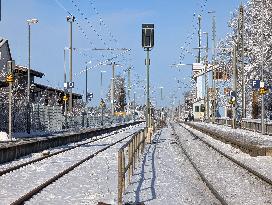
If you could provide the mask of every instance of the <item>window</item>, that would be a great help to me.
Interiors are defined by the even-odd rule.
[[[200,110],[199,106],[195,106],[195,112],[199,112]]]
[[[201,112],[205,112],[205,108],[204,104],[201,104]]]

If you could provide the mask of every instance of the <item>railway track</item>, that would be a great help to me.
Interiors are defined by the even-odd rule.
[[[88,142],[86,142],[80,143],[76,145],[74,145],[68,148],[58,151],[55,152],[41,157],[39,157],[35,159],[30,160],[26,162],[15,165],[2,170],[0,170],[0,177],[5,174],[9,173],[16,170],[31,164],[38,162],[62,153],[72,150],[81,146],[87,145],[91,143],[93,143],[102,139],[104,139],[114,135],[115,134],[119,131],[120,132],[125,130],[128,128],[123,128],[117,131],[114,131],[107,135],[102,137],[96,137],[96,139],[84,140]]]
[[[236,170],[240,169],[242,173],[247,173],[245,178],[245,180],[252,181],[253,183],[257,183],[264,187],[268,187],[269,191],[268,192],[272,193],[272,182],[270,179],[254,170],[248,166],[237,160],[229,156],[202,138],[198,136],[181,124],[179,125],[188,132],[193,138],[189,141],[186,137],[186,140],[181,140],[181,138],[177,132],[175,127],[172,123],[171,125],[173,133],[176,137],[177,142],[182,151],[186,156],[192,165],[199,175],[201,179],[207,186],[213,194],[223,205],[228,204],[233,204],[232,198],[223,192],[220,186],[220,182],[215,183],[215,180],[212,179],[207,172],[203,171],[203,165],[201,164],[205,160],[199,161],[197,160],[196,155],[192,154],[194,152],[189,150],[189,146],[195,146],[192,144],[187,147],[185,145],[188,141],[189,145],[191,142],[194,143],[197,141],[201,143],[198,147],[202,147],[203,143],[207,150],[211,150],[218,154],[218,158],[222,158],[222,160],[226,160],[226,163],[232,164],[229,170],[233,169]],[[205,157],[210,157],[212,158],[214,154],[213,153]],[[271,204],[272,202],[268,200],[266,204]],[[198,149],[194,147],[193,149]],[[219,162],[214,162],[215,164]],[[224,172],[224,170],[221,171]],[[232,180],[235,181],[235,179]],[[243,189],[243,187],[240,188]]]
[[[31,161],[5,170],[5,174],[2,174],[0,178],[0,182],[4,186],[14,175],[14,179],[19,178],[19,179],[24,178],[25,170],[29,170],[29,176],[35,175],[39,176],[39,165],[42,167],[46,167],[47,170],[52,173],[48,174],[48,176],[43,176],[36,179],[40,182],[38,183],[34,183],[30,187],[28,184],[27,188],[23,189],[25,183],[31,183],[26,181],[26,179],[22,180],[23,184],[19,182],[18,186],[19,191],[18,196],[11,195],[7,196],[6,202],[9,204],[23,204],[45,188],[84,163],[85,162],[93,158],[102,152],[109,149],[115,145],[127,139],[137,132],[139,130],[138,126],[130,130],[130,134],[123,133],[115,133],[115,132],[94,140],[76,145],[67,149],[54,153],[49,156],[36,159]],[[108,140],[108,141],[113,134],[120,135],[126,135],[120,139],[120,138],[114,142],[103,144],[103,141]],[[61,153],[63,155],[67,155],[67,157],[63,159],[65,165],[61,166],[55,170],[54,166],[57,160],[62,163]],[[71,156],[75,155],[76,149],[84,149],[78,155],[86,154],[84,156],[76,157],[79,159],[75,159]],[[4,192],[3,189],[0,193],[3,195],[8,194],[9,186]],[[37,167],[36,171],[33,175],[33,166]],[[89,152],[90,147],[94,148],[91,154]],[[93,145],[94,142],[97,145]],[[58,155],[60,159],[57,159]],[[4,198],[1,195],[0,198]],[[100,143],[99,145],[98,140]],[[36,176],[32,177],[35,178]]]

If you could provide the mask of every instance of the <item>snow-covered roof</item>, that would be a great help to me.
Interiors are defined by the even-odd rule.
[[[0,38],[0,47],[2,47],[8,40],[1,37]]]
[[[20,72],[27,73],[28,69],[28,67],[19,65],[16,65],[16,69],[15,67],[16,72]],[[42,78],[45,74],[36,70],[31,69],[30,72],[31,74],[37,77],[38,77]]]
[[[12,57],[9,45],[8,40],[0,36],[0,48],[4,45],[5,45],[6,42],[7,44],[7,46],[10,57],[12,59],[11,55]]]

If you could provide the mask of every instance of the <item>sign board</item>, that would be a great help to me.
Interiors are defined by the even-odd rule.
[[[87,96],[89,98],[93,98],[93,93],[88,93]]]
[[[64,88],[68,89],[73,88],[74,88],[74,82],[66,82],[68,83],[64,83]]]
[[[252,89],[259,89],[261,86],[261,81],[259,80],[252,80]]]
[[[93,93],[88,93],[87,96],[88,100],[91,101],[93,97]]]
[[[265,86],[264,82],[262,80],[260,83],[260,88],[264,88]]]
[[[7,68],[9,71],[10,72],[16,71],[15,70],[15,61],[14,60],[10,60],[8,61],[7,62]]]
[[[193,74],[194,76],[200,74],[203,70],[204,72],[205,66],[201,63],[193,63]]]
[[[236,97],[236,92],[234,91],[230,91],[229,93],[229,97],[230,96],[234,98]]]

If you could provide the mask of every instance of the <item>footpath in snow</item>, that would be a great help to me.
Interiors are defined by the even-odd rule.
[[[137,168],[134,172],[131,183],[126,189],[123,199],[125,203],[130,203],[141,202],[145,204],[164,205],[176,205],[180,204],[184,205],[201,204],[221,204],[214,197],[206,186],[202,181],[178,146],[175,140],[175,136],[170,134],[173,132],[169,126],[156,133],[153,139],[153,144],[147,145],[140,161],[137,165]]]

